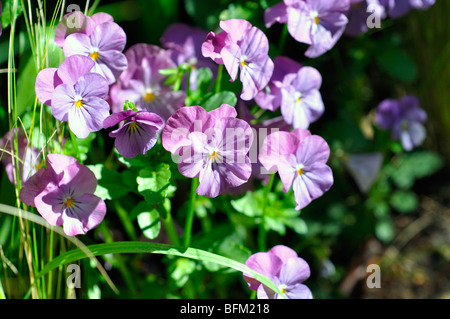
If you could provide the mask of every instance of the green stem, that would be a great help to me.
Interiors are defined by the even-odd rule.
[[[224,65],[222,64],[221,63],[218,67],[217,78],[216,77],[215,89],[215,93],[219,93],[221,89],[221,85],[223,73]]]
[[[261,222],[259,226],[258,239],[258,245],[259,251],[263,252],[266,251],[266,242],[267,232],[266,232],[264,220],[267,207],[268,199],[273,186],[275,177],[275,173],[271,173],[268,183],[266,186],[264,193],[264,197],[265,199],[262,210],[262,218]]]
[[[288,34],[288,29],[287,24],[284,24],[278,48],[280,56],[283,53],[284,49]]]
[[[164,204],[159,204],[155,207],[159,213],[162,222],[172,244],[178,246],[179,244],[179,240],[173,221],[170,211],[167,211],[163,205]]]
[[[193,178],[192,181],[190,198],[188,211],[185,226],[185,230],[184,245],[185,247],[189,247],[191,240],[192,230],[194,215],[195,208],[196,188],[198,187],[198,183],[199,183],[197,178]]]
[[[130,219],[129,218],[127,211],[120,205],[118,201],[114,201],[114,206],[119,218],[121,221],[124,227],[126,232],[132,241],[133,240],[137,240],[138,236],[137,235],[134,227]]]

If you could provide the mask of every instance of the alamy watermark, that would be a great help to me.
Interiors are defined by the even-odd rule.
[[[381,288],[381,270],[379,265],[375,264],[371,264],[367,266],[366,272],[371,274],[367,276],[366,281],[366,286],[371,289],[374,288]]]
[[[68,288],[72,289],[77,288],[81,288],[81,273],[80,266],[76,264],[71,264],[67,266],[66,272],[71,274],[67,277],[66,282],[66,284]]]

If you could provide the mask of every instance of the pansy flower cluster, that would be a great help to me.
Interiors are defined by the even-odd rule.
[[[293,192],[292,209],[301,210],[326,193],[334,184],[333,172],[328,164],[331,151],[325,139],[314,133],[312,124],[320,120],[326,110],[321,91],[323,79],[320,71],[311,66],[303,65],[289,57],[280,55],[272,58],[269,54],[269,40],[262,30],[243,19],[220,20],[219,29],[210,32],[179,23],[170,26],[161,37],[161,46],[139,43],[131,46],[125,51],[127,39],[125,32],[108,14],[100,12],[88,17],[79,11],[64,16],[56,28],[54,41],[64,54],[64,59],[58,67],[42,69],[37,75],[35,85],[36,98],[48,107],[56,121],[65,122],[75,137],[83,139],[96,132],[107,130],[117,152],[126,159],[144,155],[158,144],[173,157],[180,174],[196,182],[195,193],[212,199],[236,191],[255,177],[262,179],[263,170],[274,179],[278,173],[284,193]],[[72,156],[50,153],[43,162],[38,150],[27,145],[27,139],[19,132],[19,149],[23,186],[20,193],[21,202],[33,207],[53,226],[62,226],[65,233],[70,236],[85,234],[100,224],[106,215],[106,203],[95,194],[98,182],[93,172]],[[265,10],[264,21],[267,29],[277,22],[285,25],[292,38],[308,46],[304,54],[309,58],[316,58],[333,49],[343,34],[356,35],[367,31],[365,22],[371,7],[381,17],[398,17],[412,9],[425,9],[435,1],[391,0],[285,0]],[[310,277],[310,267],[294,250],[279,244],[266,252],[258,252],[248,258],[246,266],[270,279],[280,291],[273,291],[247,273],[243,277],[259,298],[312,298],[312,292],[302,283]],[[422,144],[426,135],[424,125],[426,115],[415,96],[408,96],[399,100],[388,99],[380,103],[375,113],[376,123],[382,129],[392,131],[392,139],[401,141],[403,148],[408,151]],[[213,80],[221,78],[223,70],[228,73],[230,81],[240,80],[239,107],[224,103],[208,110],[204,106],[187,104],[190,90],[198,89],[200,68],[210,68]],[[367,191],[380,169],[382,157],[376,153],[351,156],[346,163],[362,191]],[[179,87],[168,81],[167,70],[178,70],[188,68]],[[0,148],[13,154],[10,130],[0,141]],[[270,114],[272,118],[259,121],[249,109],[248,104]],[[12,156],[4,156],[1,161],[6,165],[9,179],[14,182]],[[267,136],[261,135],[259,129],[272,130]],[[368,164],[361,170],[361,162]],[[45,161],[46,167],[38,166]]]

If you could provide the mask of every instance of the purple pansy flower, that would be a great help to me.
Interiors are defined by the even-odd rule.
[[[174,23],[166,29],[161,38],[162,46],[168,50],[173,61],[178,65],[186,63],[191,66],[190,83],[190,88],[195,90],[197,88],[196,83],[198,68],[206,67],[211,69],[214,75],[217,70],[217,65],[211,59],[203,57],[201,50],[202,45],[207,35],[207,32],[201,29],[182,23]]]
[[[107,22],[113,22],[113,17],[109,14],[100,12],[95,14],[91,17],[85,15],[80,11],[75,11],[64,15],[62,20],[57,26],[55,30],[55,43],[61,48],[63,48],[65,40],[70,34],[75,33],[82,33],[87,35],[91,35],[97,25]]]
[[[297,71],[301,68],[301,64],[287,57],[279,56],[274,59],[274,69],[273,74],[267,86],[255,96],[255,101],[261,108],[273,111],[277,110],[280,107],[282,98],[281,88],[283,87],[283,81],[286,75],[299,72]]]
[[[140,111],[136,112],[132,110],[128,110],[117,113],[114,113],[104,120],[103,125],[105,129],[116,125],[123,121],[125,122],[120,128],[109,133],[109,136],[115,138],[115,147],[121,155],[127,158],[132,158],[140,154],[144,154],[155,145],[159,134],[164,126],[164,122],[158,114]]]
[[[212,32],[209,33],[205,42],[202,46],[202,52],[205,57],[209,57],[219,64],[224,64],[233,82],[235,80],[240,69],[240,77],[243,87],[241,95],[241,99],[246,100],[251,100],[257,95],[259,91],[265,88],[272,76],[274,65],[268,54],[269,44],[267,37],[261,30],[251,25],[248,21],[240,19],[232,19],[220,22],[220,27],[224,31],[216,35]]]
[[[379,0],[385,6],[388,11],[389,16],[392,18],[398,18],[403,16],[409,12],[410,10],[415,9],[425,10],[429,7],[435,3],[435,0]]]
[[[20,193],[20,199],[27,205],[36,207],[40,215],[48,221],[51,225],[56,226],[62,225],[65,233],[70,236],[74,236],[80,234],[85,234],[91,229],[97,226],[104,218],[106,211],[106,205],[102,199],[93,194],[97,186],[97,181],[93,172],[72,157],[59,154],[49,154],[47,157],[47,168],[42,168],[26,182],[24,184]]]
[[[265,14],[266,27],[270,27],[274,22],[287,23],[289,34],[296,40],[310,45],[305,54],[307,57],[314,58],[319,56],[332,48],[341,36],[345,29],[348,20],[346,16],[350,4],[350,0],[284,0],[284,4],[278,4],[274,7],[268,9]]]
[[[35,88],[36,95],[41,102],[52,107],[52,112],[55,118],[61,121],[68,121],[70,129],[77,137],[84,138],[88,136],[90,132],[94,132],[102,129],[103,120],[109,115],[110,106],[105,100],[109,89],[107,81],[100,75],[90,71],[94,65],[94,61],[87,57],[79,55],[75,55],[64,60],[58,68],[47,68],[40,71],[36,79]]]
[[[322,78],[320,74],[315,68],[309,67],[301,67],[296,74],[289,74],[284,78],[281,90],[282,94],[281,111],[283,117],[288,124],[292,124],[294,128],[298,128],[307,129],[312,122],[314,122],[320,118],[324,112],[324,106],[321,95],[319,91],[322,83]]]
[[[127,67],[127,60],[125,56],[122,52],[126,44],[126,35],[124,31],[119,25],[114,22],[104,22],[97,24],[91,34],[77,33],[73,33],[67,36],[64,42],[63,50],[66,57],[74,55],[81,55],[89,57],[95,62],[92,71],[105,77],[110,85],[114,82]]]
[[[167,122],[163,132],[162,139],[164,148],[175,155],[181,155],[178,161],[178,167],[181,174],[190,178],[199,178],[199,185],[196,190],[197,194],[209,197],[216,197],[229,189],[242,185],[251,177],[251,163],[247,154],[253,141],[253,133],[250,126],[247,122],[236,118],[236,112],[234,108],[225,104],[218,109],[207,112],[200,106],[184,107],[177,111]]]
[[[175,111],[184,105],[186,94],[182,91],[173,91],[173,87],[165,84],[166,77],[159,73],[160,69],[176,68],[175,64],[171,59],[169,53],[165,50],[153,45],[138,44],[127,50],[126,55],[130,64],[129,68],[122,75],[119,80],[119,84],[113,86],[111,97],[114,103],[112,108],[116,112],[122,109],[123,103],[127,100],[134,103],[138,109],[158,114],[166,121]]]
[[[415,147],[421,145],[426,136],[425,128],[423,125],[427,118],[425,111],[420,107],[420,103],[417,97],[409,95],[397,100],[391,99],[387,99],[380,103],[376,110],[376,121],[380,128],[387,130],[392,130],[392,136],[393,140],[400,140],[403,147],[406,151],[410,151]]]
[[[271,279],[273,283],[277,285],[280,290],[283,294],[283,297],[277,294],[249,275],[244,273],[244,278],[251,290],[256,290],[258,299],[277,299],[285,297],[289,299],[312,299],[312,294],[310,289],[302,283],[310,277],[310,268],[306,261],[298,256],[296,252],[292,249],[283,245],[278,245],[266,252],[259,252],[250,256],[245,263],[251,269]]]
[[[36,172],[37,168],[40,163],[40,157],[39,150],[28,144],[28,140],[25,134],[22,130],[16,129],[17,130],[12,129],[5,134],[0,140],[0,161],[5,167],[6,173],[11,183],[14,183],[14,174],[12,161],[15,160],[12,155],[14,148],[14,132],[17,132],[18,152],[13,155],[19,157],[19,170],[21,181],[24,182],[32,175]]]
[[[384,6],[382,6],[378,0],[351,0],[351,4],[350,9],[348,14],[349,22],[345,30],[345,34],[351,36],[356,36],[367,32],[368,28],[368,19],[371,15],[375,15],[379,20],[386,18],[386,14]]]
[[[269,135],[265,140],[261,151],[258,158],[262,164],[269,172],[278,171],[284,186],[284,193],[293,187],[297,210],[301,209],[308,205],[311,201],[323,195],[333,185],[333,176],[330,167],[326,165],[330,152],[330,148],[324,139],[317,135],[313,135],[307,130],[297,129],[291,132],[276,132]]]

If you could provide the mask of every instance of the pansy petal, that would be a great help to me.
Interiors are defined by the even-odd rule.
[[[35,89],[36,95],[39,101],[45,104],[50,106],[53,93],[55,89],[58,85],[62,84],[62,80],[58,76],[56,68],[48,68],[41,70],[38,74],[36,78]]]
[[[71,109],[75,108],[74,101],[76,94],[74,90],[73,86],[65,84],[60,84],[55,90],[52,96],[52,103],[51,107],[53,116],[58,120],[63,121],[68,121],[68,115]]]
[[[311,273],[308,263],[300,257],[295,258],[290,258],[285,262],[281,268],[279,275],[280,281],[288,286],[293,286],[296,284],[301,283],[308,279]]]
[[[291,299],[312,299],[313,297],[311,291],[306,285],[302,284],[296,284],[296,285],[290,288],[285,294],[286,298]]]
[[[269,278],[278,275],[283,263],[281,259],[275,255],[263,252],[259,252],[254,254],[249,257],[245,263],[245,265],[256,272]],[[261,283],[254,278],[250,275],[244,272],[244,280],[248,283],[251,290],[257,290]]]
[[[58,75],[65,84],[74,85],[78,81],[80,77],[90,72],[94,65],[94,61],[89,57],[81,55],[74,55],[68,57],[62,62],[57,71]]]
[[[293,249],[283,245],[276,245],[268,251],[269,254],[273,254],[280,258],[281,259],[283,263],[285,263],[291,258],[297,258],[298,256],[296,252]]]
[[[85,194],[74,199],[75,205],[65,210],[63,217],[64,221],[63,228],[65,233],[70,236],[73,236],[86,233],[100,224],[106,213],[106,206],[104,201],[100,198],[92,194]]]

